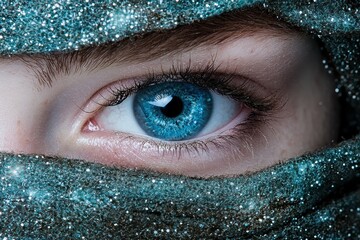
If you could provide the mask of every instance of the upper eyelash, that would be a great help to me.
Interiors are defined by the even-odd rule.
[[[222,95],[227,96],[239,102],[243,103],[253,111],[259,113],[263,113],[277,109],[280,101],[280,94],[277,92],[265,97],[257,97],[254,87],[250,85],[251,80],[235,73],[223,73],[217,70],[219,67],[214,65],[214,60],[204,67],[196,69],[193,69],[190,63],[186,68],[183,68],[173,65],[168,72],[163,71],[159,74],[150,73],[140,80],[136,80],[132,87],[117,86],[109,87],[108,91],[112,97],[105,102],[102,106],[114,106],[119,104],[132,94],[136,93],[139,90],[145,88],[150,85],[165,82],[179,81],[192,83],[204,88],[212,90]],[[235,87],[231,82],[233,81],[235,77],[240,78],[243,80],[241,84]]]

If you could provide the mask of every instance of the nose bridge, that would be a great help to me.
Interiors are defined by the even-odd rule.
[[[35,153],[38,146],[38,139],[41,139],[42,132],[40,131],[42,122],[40,114],[41,100],[40,92],[35,89],[33,80],[24,67],[20,64],[15,63],[9,64],[1,63],[0,84],[0,151],[26,153]]]
[[[0,151],[12,152],[27,153],[35,153],[38,145],[41,138],[42,133],[41,128],[41,120],[37,111],[36,105],[37,103],[32,102],[28,100],[28,96],[20,99],[16,99],[16,101],[10,101],[13,99],[10,98],[4,102],[3,96],[0,98],[1,104],[5,104],[0,108]]]

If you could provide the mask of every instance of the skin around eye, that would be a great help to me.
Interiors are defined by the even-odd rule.
[[[125,62],[98,69],[94,71],[82,70],[59,76],[59,81],[50,88],[39,91],[33,87],[34,79],[29,76],[26,64],[11,62],[3,66],[3,78],[15,80],[1,82],[3,106],[0,113],[0,124],[9,127],[1,129],[0,150],[54,155],[85,160],[118,167],[138,168],[191,176],[237,175],[257,171],[293,157],[315,150],[332,143],[337,137],[337,106],[332,77],[323,69],[321,56],[316,45],[311,41],[296,34],[290,34],[283,36],[267,36],[261,33],[252,36],[234,39],[218,45],[204,46],[184,51],[180,54],[170,54],[145,62]],[[187,69],[192,74],[213,64],[215,75],[234,76],[228,80],[208,88],[221,96],[228,96],[235,104],[234,112],[209,131],[204,127],[197,135],[190,138],[175,141],[161,140],[141,136],[144,132],[120,128],[120,122],[106,123],[117,116],[111,116],[109,104],[113,99],[113,95],[107,93],[114,85],[118,85],[114,90],[131,89],[150,75],[159,76],[171,72],[175,65],[180,73]],[[242,104],[249,110],[246,115],[241,108]],[[12,97],[15,90],[18,94],[17,98]],[[206,82],[202,79],[197,84]]]
[[[249,125],[241,124],[236,127],[240,121],[221,132],[214,132],[211,137],[177,142],[167,141],[160,141],[129,133],[124,129],[112,131],[100,131],[105,126],[98,126],[99,131],[86,132],[77,139],[77,144],[84,145],[88,152],[93,155],[92,159],[105,164],[123,167],[140,168],[186,175],[197,176],[233,175],[256,171],[284,160],[316,149],[332,142],[336,137],[337,133],[328,131],[330,126],[336,128],[336,102],[333,92],[332,79],[323,69],[319,52],[312,52],[308,55],[303,54],[304,48],[309,51],[313,51],[312,45],[302,39],[284,43],[277,39],[272,42],[261,42],[256,44],[272,50],[263,55],[263,48],[245,53],[240,52],[235,56],[235,50],[247,49],[248,44],[254,44],[254,38],[240,41],[234,42],[225,47],[221,55],[218,51],[214,65],[223,67],[216,67],[217,71],[232,73],[237,73],[244,76],[254,84],[247,87],[249,91],[259,99],[265,99],[274,98],[278,100],[276,109],[251,121],[244,121]],[[192,62],[196,62],[198,69],[209,63],[204,58],[204,52],[200,52],[195,61],[192,54]],[[232,79],[233,89],[243,87],[243,78],[237,78]],[[158,74],[162,74],[167,69],[172,69],[173,65],[162,66]],[[289,47],[298,46],[297,50],[287,55]],[[130,88],[131,84],[120,80],[122,87]],[[96,115],[91,116],[87,114],[83,123],[86,126],[88,120]],[[246,67],[249,62],[243,60],[252,60],[254,65],[250,68]],[[281,100],[277,99],[274,93],[282,94]],[[171,60],[170,62],[189,62],[186,60]],[[250,111],[248,118],[253,117]],[[280,42],[285,45],[279,47]],[[322,124],[329,121],[329,125]]]

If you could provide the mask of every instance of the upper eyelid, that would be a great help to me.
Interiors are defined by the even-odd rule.
[[[258,92],[262,92],[267,89],[259,84],[244,76],[236,74],[236,72],[227,72],[218,71],[219,66],[215,65],[215,57],[213,60],[201,67],[194,68],[191,64],[191,60],[185,68],[174,65],[167,71],[163,70],[159,73],[149,73],[134,80],[129,86],[125,86],[121,80],[116,81],[109,84],[104,87],[94,95],[99,95],[105,102],[100,103],[96,102],[97,108],[92,111],[86,111],[86,106],[82,108],[84,112],[95,114],[103,109],[103,107],[118,105],[130,95],[135,93],[139,90],[152,84],[156,84],[160,82],[174,81],[189,82],[214,91],[222,95],[228,96],[237,101],[244,103],[253,110],[259,113],[263,113],[271,111],[277,111],[281,109],[283,98],[280,90],[271,93],[264,96]],[[110,94],[110,97],[106,97],[101,93],[105,91]],[[236,86],[232,81],[240,81],[240,84]]]
[[[24,63],[31,72],[33,72],[38,81],[39,88],[50,87],[61,75],[84,70],[91,71],[124,62],[131,62],[135,61],[140,62],[148,61],[170,53],[175,53],[192,49],[204,45],[211,45],[226,41],[235,37],[253,36],[258,31],[262,31],[267,36],[279,36],[285,33],[294,32],[287,24],[282,23],[261,11],[252,8],[244,11],[236,11],[201,22],[195,23],[187,26],[183,26],[179,29],[171,30],[165,32],[148,34],[133,41],[131,39],[89,48],[69,53],[57,53],[41,55],[24,55],[14,56],[10,61],[15,61],[19,60]],[[138,46],[150,46],[146,51]]]

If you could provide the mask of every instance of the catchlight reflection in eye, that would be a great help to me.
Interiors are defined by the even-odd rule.
[[[240,114],[243,121],[247,116],[243,104],[210,90],[191,83],[183,82],[162,82],[164,83],[153,84],[142,88],[117,105],[108,107],[95,119],[100,128],[106,131],[112,131],[135,134],[154,138],[165,141],[183,141],[206,136],[214,132],[227,126],[235,118]]]
[[[151,136],[161,139],[171,141],[185,140],[197,135],[204,127],[207,123],[213,111],[213,104],[211,95],[209,90],[203,89],[193,84],[187,83],[176,82],[174,83],[162,83],[150,86],[137,92],[133,104],[133,108],[136,119],[144,131]]]

